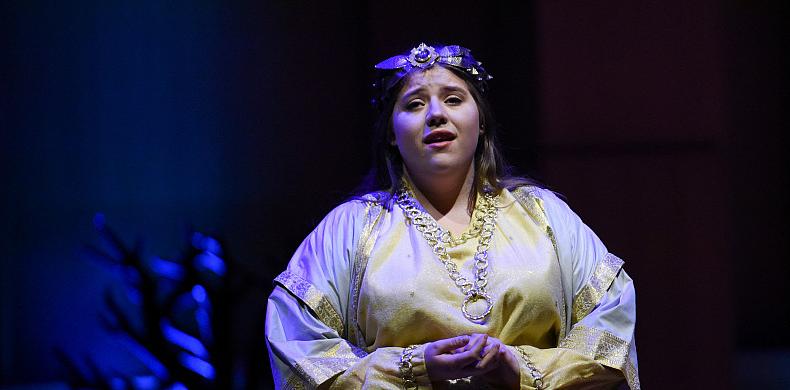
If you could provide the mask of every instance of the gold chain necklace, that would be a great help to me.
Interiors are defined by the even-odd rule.
[[[407,188],[402,188],[396,195],[396,202],[402,209],[406,217],[424,237],[448,272],[450,278],[465,296],[461,309],[464,316],[471,321],[475,322],[483,320],[490,314],[493,306],[493,299],[486,291],[489,262],[488,261],[488,252],[493,234],[497,210],[492,195],[488,193],[483,194],[479,204],[480,212],[476,212],[480,227],[478,246],[474,258],[474,282],[470,281],[461,275],[456,265],[452,261],[444,245],[443,237],[448,233],[428,214],[421,210],[413,196]],[[482,300],[487,304],[482,313],[477,315],[469,313],[469,304]]]
[[[482,227],[483,217],[483,212],[480,208],[474,210],[474,217],[472,221],[472,225],[470,229],[463,232],[459,237],[453,237],[452,233],[447,229],[442,236],[442,242],[451,248],[464,244],[470,239],[478,237]]]

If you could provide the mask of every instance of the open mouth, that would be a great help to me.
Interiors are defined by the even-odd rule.
[[[456,135],[450,131],[446,130],[435,130],[426,135],[423,139],[423,143],[428,144],[432,144],[451,141],[455,139]]]

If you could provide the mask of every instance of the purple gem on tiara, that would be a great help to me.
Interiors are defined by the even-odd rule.
[[[407,59],[408,62],[413,66],[425,69],[433,65],[433,63],[438,59],[438,54],[434,48],[423,43],[420,44],[420,45],[412,49]]]
[[[418,62],[422,63],[426,62],[430,59],[431,55],[430,51],[426,48],[422,48],[415,54],[415,58]]]

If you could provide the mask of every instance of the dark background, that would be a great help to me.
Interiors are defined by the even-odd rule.
[[[534,175],[568,197],[568,202],[625,263],[636,283],[639,301],[637,336],[641,379],[646,388],[790,387],[790,303],[787,229],[788,211],[786,140],[787,57],[783,49],[788,17],[777,1],[745,1],[475,2],[431,3],[278,1],[234,2],[75,2],[25,1],[0,3],[0,122],[2,277],[0,325],[0,387],[34,388],[63,381],[64,370],[52,352],[56,346],[72,354],[97,356],[110,367],[134,370],[135,362],[98,324],[103,289],[118,280],[110,271],[79,256],[81,246],[97,240],[90,219],[100,210],[128,242],[144,237],[151,251],[167,257],[178,253],[187,226],[222,235],[236,259],[252,267],[265,281],[244,312],[239,314],[241,333],[260,335],[268,281],[281,272],[295,247],[327,211],[347,197],[366,172],[370,157],[369,87],[372,64],[424,41],[468,46],[494,76],[491,92],[508,158],[522,173]],[[267,365],[245,369],[268,373]]]

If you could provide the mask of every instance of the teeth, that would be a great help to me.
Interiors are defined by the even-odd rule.
[[[430,135],[426,138],[426,143],[436,143],[441,142],[448,141],[453,139],[453,136],[451,134],[441,133],[442,134]]]

